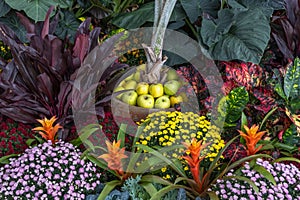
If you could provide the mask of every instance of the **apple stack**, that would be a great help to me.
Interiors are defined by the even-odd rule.
[[[137,67],[137,71],[122,81],[120,83],[115,89],[114,92],[125,91],[116,97],[123,102],[129,105],[150,109],[154,108],[159,109],[173,108],[175,104],[178,104],[183,101],[183,97],[181,95],[177,95],[177,92],[182,85],[181,81],[179,81],[179,77],[176,72],[176,71],[172,69],[168,69],[167,74],[166,81],[163,83],[154,83],[140,82],[140,70],[144,70],[145,65],[141,65]]]

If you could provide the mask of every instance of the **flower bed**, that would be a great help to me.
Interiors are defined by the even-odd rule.
[[[97,171],[93,163],[85,161],[80,158],[81,153],[71,144],[60,141],[53,146],[50,140],[49,141],[32,148],[27,149],[23,154],[21,154],[16,158],[12,158],[8,164],[0,168],[0,199],[11,199],[15,198],[22,199],[74,199],[85,199],[86,195],[93,192],[100,182],[100,175]]]

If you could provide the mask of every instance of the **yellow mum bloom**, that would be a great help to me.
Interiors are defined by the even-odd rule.
[[[142,143],[143,145],[147,145],[147,141],[145,140],[143,140]]]
[[[165,167],[161,168],[162,173],[163,172],[166,172],[167,168],[168,167]]]

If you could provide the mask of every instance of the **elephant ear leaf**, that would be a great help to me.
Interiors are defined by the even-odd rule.
[[[0,17],[2,17],[6,15],[10,10],[11,9],[8,4],[6,4],[4,0],[0,0]]]
[[[246,62],[251,62],[257,64],[259,63],[261,58],[270,38],[270,30],[269,19],[261,9],[257,8],[253,9],[242,10],[236,9],[221,9],[218,14],[218,19],[214,20],[210,19],[203,19],[202,25],[200,32],[203,42],[207,47],[213,59],[218,60],[228,61],[237,59]],[[254,20],[257,23],[253,23]]]
[[[6,3],[12,8],[19,11],[24,11],[28,17],[32,19],[36,22],[41,21],[43,21],[48,10],[50,6],[55,5],[58,3],[53,0],[32,0],[28,1],[12,0],[5,0]]]

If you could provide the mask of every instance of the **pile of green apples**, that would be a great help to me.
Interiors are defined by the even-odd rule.
[[[139,71],[144,69],[145,65],[139,65],[135,73],[132,74],[120,82],[120,83],[114,90],[114,92],[125,91],[117,96],[118,99],[127,104],[132,106],[136,106],[149,109],[155,108],[158,109],[164,109],[174,107],[175,104],[179,104],[183,101],[183,97],[181,95],[177,95],[177,92],[182,85],[182,83],[179,79],[179,77],[174,69],[168,69],[165,83],[152,83],[140,82],[140,73]]]

